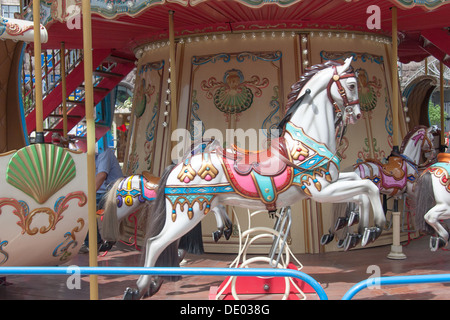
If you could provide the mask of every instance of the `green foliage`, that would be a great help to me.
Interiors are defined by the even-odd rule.
[[[434,104],[430,99],[428,109],[428,113],[430,125],[437,125],[439,128],[441,125],[441,109],[439,104]],[[447,112],[444,112],[444,118],[445,120],[448,116]]]

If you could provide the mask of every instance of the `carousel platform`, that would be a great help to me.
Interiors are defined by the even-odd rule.
[[[380,276],[421,275],[432,274],[450,274],[450,252],[443,250],[432,252],[428,249],[428,236],[415,240],[404,246],[403,251],[408,257],[404,260],[391,260],[387,258],[391,246],[384,246],[346,252],[336,252],[320,254],[304,254],[295,256],[303,265],[302,271],[315,279],[321,284],[330,300],[340,300],[349,289],[359,282],[372,276],[374,268],[369,266],[379,267]],[[5,283],[0,286],[0,300],[86,300],[90,298],[89,276],[82,276],[80,288],[69,289],[67,285],[68,276],[8,276]],[[450,284],[437,283],[433,284],[394,285],[362,290],[352,300],[447,300],[450,293]],[[147,300],[209,300],[213,290],[222,284],[226,277],[219,276],[186,276],[178,282],[165,282],[157,294]],[[138,276],[98,276],[99,290],[99,300],[120,300],[126,287],[134,287]],[[141,252],[120,242],[109,252],[98,259],[99,266],[141,266]],[[187,255],[183,267],[215,267],[226,268],[236,256],[228,254],[205,254],[200,256]],[[274,295],[256,295],[240,296],[242,300],[279,300],[280,296]],[[66,265],[88,266],[87,254],[80,254]],[[316,293],[306,293],[306,299],[311,300],[318,300]]]

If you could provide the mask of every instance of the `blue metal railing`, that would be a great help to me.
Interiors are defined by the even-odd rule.
[[[273,277],[287,277],[300,279],[311,286],[315,290],[320,300],[328,300],[328,297],[320,284],[312,277],[300,271],[291,269],[255,268],[176,268],[154,267],[150,268],[140,267],[87,267],[71,266],[69,267],[0,267],[0,275],[70,275],[76,273],[83,275],[148,275],[171,276],[210,276]],[[382,277],[370,278],[362,281],[353,286],[343,297],[342,300],[351,300],[356,294],[362,290],[372,286],[417,284],[430,283],[445,283],[450,282],[450,274],[437,274],[433,275],[424,275],[402,276]]]
[[[381,277],[372,278],[362,281],[355,285],[343,296],[342,300],[351,300],[356,294],[362,290],[371,286],[378,285],[380,286],[385,285],[401,285],[410,284],[433,283],[441,283],[450,282],[450,274],[436,274],[434,275],[421,275],[403,276]]]
[[[0,275],[70,275],[78,272],[81,275],[148,275],[171,276],[244,276],[252,277],[256,276],[261,277],[288,277],[300,279],[310,285],[315,291],[321,300],[329,300],[322,286],[312,277],[298,270],[286,269],[260,268],[178,268],[154,267],[150,268],[140,267],[85,267],[71,266],[69,267],[0,267]]]

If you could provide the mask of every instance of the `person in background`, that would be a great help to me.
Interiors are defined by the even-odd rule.
[[[112,149],[105,149],[105,151],[99,154],[97,152],[95,157],[96,169],[96,176],[95,180],[96,186],[96,196],[97,210],[103,209],[104,203],[104,197],[106,193],[116,180],[123,177],[122,169]],[[98,251],[101,252],[110,250],[114,243],[106,241],[103,241],[97,225],[97,231]],[[89,251],[88,234],[87,234],[83,245],[80,250],[80,253],[86,253]]]

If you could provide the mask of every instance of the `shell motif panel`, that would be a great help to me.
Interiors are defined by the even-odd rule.
[[[74,178],[76,174],[76,168],[75,163],[68,150],[51,144],[34,144],[21,149],[12,156],[7,166],[6,173],[6,181],[11,185],[25,193],[34,199],[37,203],[41,204],[47,201],[53,194],[59,190]]]

